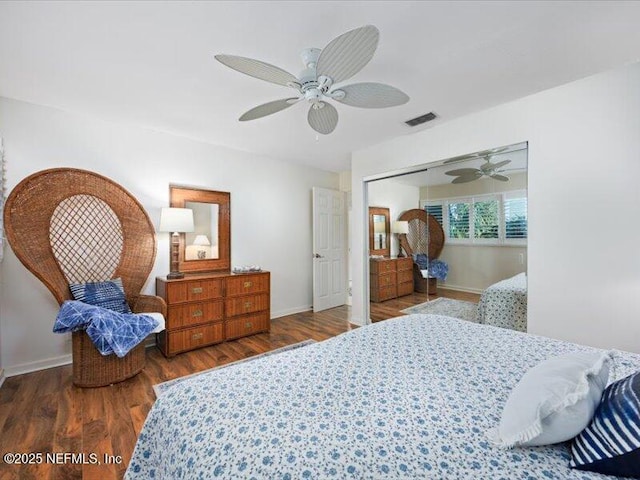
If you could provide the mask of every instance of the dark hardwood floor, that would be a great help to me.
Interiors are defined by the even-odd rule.
[[[124,382],[107,387],[82,389],[73,386],[71,378],[71,365],[8,378],[0,389],[0,454],[13,453],[34,454],[23,459],[34,464],[10,465],[0,459],[0,479],[120,479],[124,474],[143,423],[156,398],[151,386],[164,381],[225,364],[308,339],[321,341],[354,328],[350,323],[350,308],[343,306],[315,314],[306,312],[273,320],[270,333],[256,335],[189,352],[167,359],[154,347],[147,350],[147,365],[139,375]],[[377,321],[401,315],[400,310],[438,297],[415,293],[398,299],[371,305],[372,320]],[[441,290],[438,295],[478,302],[478,295]],[[46,453],[75,454],[75,458],[57,457],[54,464]],[[121,458],[120,463],[104,463],[104,455]],[[92,464],[91,454],[97,454],[101,464]],[[38,463],[37,453],[42,453],[42,463]],[[76,455],[80,453],[86,454],[84,461]]]

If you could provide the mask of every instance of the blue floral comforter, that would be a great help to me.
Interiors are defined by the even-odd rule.
[[[124,356],[158,326],[158,321],[150,316],[141,314],[124,314],[108,309],[73,300],[63,302],[56,319],[53,330],[56,333],[64,333],[85,329],[93,343],[103,356],[115,353],[119,358]]]
[[[570,469],[568,445],[505,450],[491,445],[486,432],[498,424],[502,408],[512,388],[527,370],[545,358],[569,352],[595,350],[588,347],[442,316],[410,315],[360,328],[323,342],[221,369],[185,380],[160,396],[149,413],[126,472],[125,479],[223,478],[228,479],[468,479],[481,480],[588,479],[609,477]],[[640,368],[640,355],[621,353],[617,356],[616,377],[620,378]]]

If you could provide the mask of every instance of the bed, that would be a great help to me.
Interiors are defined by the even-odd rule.
[[[130,480],[155,478],[296,479],[375,479],[422,478],[445,479],[602,479],[611,477],[569,469],[568,444],[531,448],[500,449],[489,442],[486,431],[496,426],[509,392],[528,369],[547,357],[570,352],[596,350],[592,348],[443,316],[417,314],[400,317],[350,331],[326,341],[192,377],[166,391],[155,402],[142,429],[125,477]],[[640,369],[640,355],[618,352],[615,378],[620,378]]]
[[[490,325],[526,332],[527,328],[527,282],[526,273],[521,273],[515,276],[496,283],[487,288],[482,294],[478,306],[478,322]]]

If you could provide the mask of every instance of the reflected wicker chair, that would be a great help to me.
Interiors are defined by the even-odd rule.
[[[399,221],[408,221],[409,233],[399,235],[400,244],[407,256],[420,253],[426,254],[430,260],[438,258],[443,248],[445,238],[443,229],[436,219],[425,211],[420,209],[412,209],[404,212],[399,218]],[[418,265],[414,262],[413,266],[414,286],[414,290],[421,293],[427,293],[432,295],[437,293],[437,279],[433,278],[423,278]]]
[[[84,170],[65,168],[58,168],[38,172],[26,178],[15,187],[7,199],[4,214],[4,223],[8,241],[17,257],[51,292],[59,304],[72,298],[68,284],[100,281],[121,277],[126,297],[133,313],[160,312],[166,317],[166,304],[160,297],[139,294],[151,271],[156,256],[156,241],[154,228],[147,214],[137,200],[122,187],[106,177]],[[145,367],[145,343],[139,344],[122,359],[114,355],[102,356],[84,331],[72,333],[73,369],[73,383],[81,387],[99,387],[122,381],[135,375]]]

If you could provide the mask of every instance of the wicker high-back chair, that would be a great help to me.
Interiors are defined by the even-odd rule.
[[[420,253],[426,254],[430,260],[438,258],[443,248],[445,237],[442,227],[435,218],[424,210],[420,209],[411,209],[404,212],[398,219],[402,221],[408,221],[408,225],[409,229],[407,234],[401,234],[399,240],[402,248],[408,256]],[[414,262],[413,272],[414,280],[414,290],[422,293],[435,294],[436,290],[437,282],[435,278],[423,278],[419,268]]]
[[[22,180],[13,190],[7,199],[4,212],[4,224],[8,241],[17,257],[29,271],[44,283],[59,303],[72,299],[68,284],[102,281],[118,277],[122,279],[126,298],[133,312],[159,312],[166,316],[166,304],[162,298],[140,294],[154,263],[156,252],[156,241],[154,227],[140,203],[122,187],[108,178],[88,171],[68,168],[57,168],[38,172]],[[73,380],[75,385],[82,387],[98,387],[118,382],[136,375],[145,365],[145,346],[141,343],[122,358],[112,355],[102,356],[84,331],[72,333],[73,367]]]

